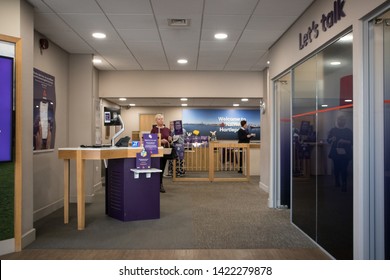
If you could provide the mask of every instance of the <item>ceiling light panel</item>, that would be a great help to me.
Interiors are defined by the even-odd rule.
[[[214,36],[215,39],[219,40],[223,40],[228,38],[228,35],[225,33],[216,33]]]
[[[221,43],[221,41],[216,41],[214,37],[215,33],[220,32],[222,31],[220,30],[208,29],[204,29],[202,30],[201,39],[201,43],[208,42],[214,42]],[[231,30],[227,30],[224,32],[228,33],[228,37],[226,40],[222,41],[223,43],[224,44],[218,44],[222,47],[225,43],[233,43],[234,45],[236,44],[236,40],[238,40],[241,34],[241,31],[239,30],[235,30],[229,29]]]
[[[146,30],[151,29],[156,30],[156,26],[154,18],[152,14],[142,14],[138,15],[134,14],[126,14],[120,13],[122,14],[111,14],[107,15],[114,27],[120,30],[125,30],[129,29],[136,30]]]
[[[104,39],[106,38],[106,34],[104,33],[98,32],[94,32],[93,34],[92,32],[92,37],[96,38],[97,39]]]
[[[188,62],[188,60],[186,59],[179,59],[178,58],[177,63],[182,64],[187,64]]]
[[[151,1],[153,8],[154,12],[159,15],[170,15],[165,18],[192,18],[184,15],[194,14],[201,14],[203,9],[203,1],[185,0],[163,0],[165,1],[157,0],[153,0]]]
[[[96,3],[95,1],[91,1],[69,0],[65,0],[67,1],[59,0],[48,0],[44,1],[49,5],[50,5],[50,8],[58,13],[89,13],[102,14],[102,12],[100,8]]]
[[[216,15],[221,14],[242,15],[246,15],[251,14],[254,9],[255,8],[258,1],[258,0],[235,1],[229,0],[214,0],[212,1],[205,1],[205,14],[212,14]]]
[[[222,32],[222,31],[226,32],[226,30],[238,30],[240,31],[245,28],[245,26],[250,18],[250,14],[244,15],[216,15],[212,14],[214,15],[205,15],[203,19],[203,28],[206,30],[214,30],[214,32],[218,32],[216,31]]]
[[[160,48],[162,48],[162,46],[160,42],[160,37],[157,29],[119,29],[118,32],[124,42],[130,46],[134,43],[135,44],[149,43],[153,42],[154,44]]]
[[[140,0],[136,1],[116,1],[113,4],[113,0],[99,0],[99,5],[105,10],[108,15],[113,14],[140,14],[144,15],[148,14],[152,14],[152,10],[149,1]]]
[[[313,0],[286,1],[284,0],[267,0],[265,1],[260,1],[260,4],[256,8],[254,12],[255,15],[269,16],[270,14],[274,14],[280,17],[290,16],[294,16],[294,20],[303,13],[302,6],[308,7],[313,1]],[[280,8],[283,7],[283,9]]]
[[[198,0],[153,0],[149,1],[139,0],[130,1],[94,0],[83,1],[75,0],[44,0],[45,4],[40,0],[26,0],[34,6],[34,29],[65,50],[70,53],[89,54],[98,52],[103,57],[103,64],[95,67],[100,70],[105,70],[110,67],[111,60],[107,56],[115,54],[120,52],[123,56],[121,64],[116,64],[118,69],[126,70],[125,61],[129,61],[128,70],[134,70],[133,61],[126,58],[134,54],[136,60],[140,62],[139,69],[148,70],[153,69],[170,70],[203,70],[203,69],[260,71],[267,66],[260,56],[252,59],[258,63],[247,69],[242,69],[243,65],[238,65],[237,70],[230,64],[229,69],[223,68],[230,56],[225,54],[227,50],[225,43],[232,42],[239,54],[255,50],[267,50],[307,7],[311,4],[312,0],[287,1],[283,0],[248,0],[244,1],[226,0],[214,0],[210,1]],[[163,57],[156,56],[157,61],[153,62],[148,57],[147,45],[142,52],[142,43],[152,43],[160,47]],[[190,19],[190,25],[185,27],[169,27],[167,18]],[[106,45],[101,44],[101,40],[92,39],[91,34],[97,29],[107,34]],[[182,65],[177,65],[176,60],[178,55],[186,56],[190,62],[183,69]],[[223,31],[229,34],[225,41],[214,40],[214,33]],[[221,46],[203,44],[210,41],[217,41]],[[207,62],[211,56],[216,65],[212,65],[211,61]],[[173,34],[165,33],[165,30],[174,30]],[[280,10],[281,3],[286,9]],[[127,53],[123,54],[122,49],[126,49]],[[105,64],[104,59],[110,62]],[[210,50],[205,48],[211,46]],[[255,14],[251,15],[254,10]]]
[[[60,17],[64,19],[66,22],[68,24],[82,36],[89,35],[94,32],[102,32],[106,34],[110,34],[110,36],[115,33],[115,31],[105,15],[101,14],[88,14],[77,13],[73,14],[60,14]]]

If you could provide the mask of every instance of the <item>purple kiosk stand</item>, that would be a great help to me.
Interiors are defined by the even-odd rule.
[[[108,166],[106,176],[106,214],[111,217],[123,221],[129,221],[153,219],[159,219],[160,217],[160,167],[160,157],[153,157],[151,160],[151,169],[136,169],[136,158],[112,159],[108,160]]]

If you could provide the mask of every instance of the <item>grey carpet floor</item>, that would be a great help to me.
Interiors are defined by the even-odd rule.
[[[104,191],[97,194],[94,202],[86,206],[86,229],[81,231],[77,230],[76,205],[71,203],[70,212],[70,224],[63,224],[63,209],[58,210],[46,217],[36,222],[34,226],[37,232],[36,240],[26,248],[35,249],[204,249],[251,249],[274,248],[312,248],[317,246],[290,223],[290,211],[273,209],[267,207],[268,194],[259,188],[259,177],[252,177],[249,183],[238,182],[212,182],[173,182],[169,179],[164,179],[167,193],[161,194],[161,219],[124,222],[105,216]]]

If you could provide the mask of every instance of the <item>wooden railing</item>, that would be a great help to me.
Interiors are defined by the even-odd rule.
[[[185,150],[184,156],[183,169],[185,172],[185,176],[181,177],[177,177],[175,172],[176,160],[173,163],[173,181],[249,181],[250,173],[250,148],[249,144],[216,142],[210,142],[208,146],[188,147]]]

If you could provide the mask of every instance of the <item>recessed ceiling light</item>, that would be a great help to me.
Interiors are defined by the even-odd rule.
[[[335,65],[333,66],[339,65],[342,63],[339,61],[333,61],[329,63],[331,64],[329,65]]]
[[[347,99],[343,101],[350,103],[354,100],[350,99]]]
[[[184,103],[180,105],[184,107],[188,106],[188,104]]]
[[[220,40],[225,39],[229,36],[225,33],[218,33],[214,35],[214,39],[215,38]]]
[[[95,64],[99,64],[102,63],[102,60],[97,58],[95,58],[91,61]]]
[[[124,98],[119,98],[120,101],[126,101],[128,99]]]
[[[181,98],[180,100],[183,101],[187,101],[189,99],[185,98]]]
[[[268,66],[270,63],[270,61],[267,61]]]
[[[92,34],[93,37],[98,39],[102,39],[106,38],[106,34],[98,32],[96,32]]]
[[[137,105],[133,103],[130,103],[129,106],[133,106],[132,107]]]
[[[237,107],[241,105],[236,103],[232,105],[235,107]]]
[[[186,59],[179,59],[178,58],[177,63],[182,64],[187,64],[188,62],[188,60]]]
[[[241,101],[246,102],[250,99],[247,98],[242,98]]]
[[[325,108],[329,106],[326,104],[323,104],[320,106]]]

